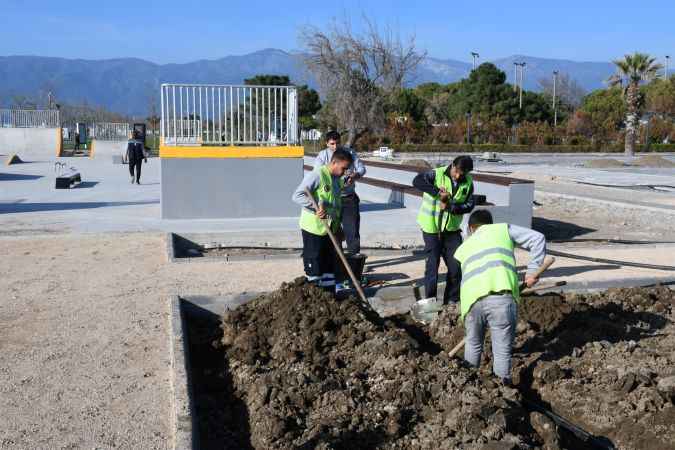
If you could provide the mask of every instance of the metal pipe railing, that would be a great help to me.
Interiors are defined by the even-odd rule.
[[[10,109],[0,109],[0,127],[11,128],[58,128],[60,125],[59,110],[32,110]]]
[[[127,140],[130,137],[131,127],[128,123],[111,123],[99,122],[92,125],[91,137],[98,140],[115,141]]]
[[[297,89],[293,86],[258,86],[236,85],[184,84],[162,84],[160,93],[162,122],[160,128],[163,141],[166,145],[294,145],[298,143]]]

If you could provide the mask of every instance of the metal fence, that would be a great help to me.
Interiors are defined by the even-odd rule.
[[[60,125],[58,110],[30,110],[8,109],[0,109],[0,127],[9,128],[58,128]]]
[[[128,123],[94,123],[91,130],[91,137],[94,139],[108,141],[123,141],[129,139],[131,128]]]
[[[171,84],[162,84],[161,89],[161,135],[166,145],[293,145],[298,143],[297,89],[292,86],[258,86]]]

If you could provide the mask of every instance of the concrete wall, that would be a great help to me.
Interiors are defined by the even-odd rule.
[[[496,222],[506,222],[531,228],[532,218],[532,209],[534,197],[534,184],[517,182],[502,184],[474,180],[474,194],[486,195],[486,201],[495,206],[482,206],[478,208],[490,210]],[[357,193],[363,200],[380,203],[394,203],[406,208],[419,209],[422,198],[400,190],[370,185],[365,183],[357,183]],[[390,168],[367,166],[366,178],[393,182],[412,187],[412,181],[416,174],[412,172]],[[304,163],[314,166],[314,157],[307,156]],[[464,229],[469,215],[464,215]]]
[[[104,159],[112,161],[112,156],[125,155],[128,140],[120,141],[113,141],[93,140],[91,146],[90,157],[93,158]]]
[[[27,161],[54,159],[60,154],[61,146],[61,128],[0,128],[0,153],[7,154],[18,154],[22,160]]]
[[[299,216],[300,208],[291,201],[291,196],[303,177],[303,158],[161,158],[161,218],[166,219],[205,219],[228,218],[273,217],[290,217]]]

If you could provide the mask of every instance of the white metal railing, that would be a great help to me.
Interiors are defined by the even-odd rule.
[[[164,144],[169,145],[293,145],[298,143],[297,89],[293,86],[204,85],[194,84],[161,84],[161,134]]]
[[[129,123],[94,123],[90,134],[93,139],[109,141],[123,141],[129,139],[131,130]]]
[[[0,109],[0,127],[9,128],[58,128],[60,125],[58,110],[31,110],[9,109]]]

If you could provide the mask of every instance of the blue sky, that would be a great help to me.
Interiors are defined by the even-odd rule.
[[[312,1],[286,0],[282,2],[221,0],[217,1],[139,0],[67,1],[63,2],[38,0],[0,0],[0,55],[33,55],[91,59],[122,57],[137,57],[159,63],[178,63],[246,53],[270,47],[291,50],[299,50],[298,31],[304,25],[320,26],[349,14],[356,25],[363,13],[376,20],[379,25],[397,28],[403,36],[415,33],[419,47],[433,57],[469,61],[471,49],[478,51],[485,60],[517,54],[584,61],[607,61],[638,49],[661,58],[664,54],[675,55],[675,0],[625,0],[501,1],[410,1],[389,0],[357,1],[348,0]]]

